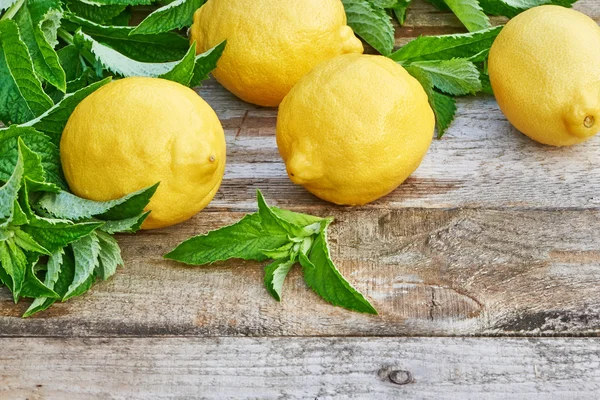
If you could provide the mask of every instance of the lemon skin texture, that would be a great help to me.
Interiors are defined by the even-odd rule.
[[[194,22],[190,31],[190,41],[196,41],[199,54],[227,40],[226,48],[212,74],[222,85],[241,99],[254,104],[273,107],[278,106],[284,97],[300,78],[321,62],[344,53],[363,53],[363,46],[350,27],[346,25],[346,16],[342,2],[338,0],[209,0],[194,13]]]
[[[493,44],[489,57],[489,76],[499,106],[509,121],[520,131],[535,141],[552,146],[569,146],[586,141],[600,131],[600,28],[592,19],[577,11],[557,6],[548,5],[534,8],[522,13],[507,23]]]
[[[373,201],[391,192],[398,186],[419,166],[429,147],[433,137],[435,123],[434,115],[422,86],[400,66],[391,60],[382,56],[347,54],[324,62],[300,80],[283,101],[279,109],[276,138],[279,151],[285,163],[290,179],[322,199],[341,205],[362,205]]]
[[[67,181],[73,193],[84,198],[99,201],[113,200],[160,182],[158,189],[146,208],[152,212],[142,225],[143,229],[161,228],[183,222],[201,210],[212,200],[220,185],[224,171],[226,159],[224,132],[218,118],[212,108],[192,90],[177,83],[155,78],[132,77],[114,81],[102,87],[82,101],[76,108],[66,124],[60,143],[61,161]]]

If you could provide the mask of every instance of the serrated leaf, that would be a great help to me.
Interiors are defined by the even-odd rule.
[[[142,189],[116,200],[101,202],[81,198],[67,192],[53,193],[45,194],[36,204],[54,217],[67,219],[75,221],[95,217],[104,220],[120,220],[139,216],[147,205],[158,187],[158,183],[150,187]]]
[[[502,15],[511,18],[528,9],[542,5],[559,5],[565,7],[570,7],[578,0],[479,0],[481,6],[486,13],[494,15]]]
[[[191,25],[193,21],[193,13],[203,4],[205,0],[176,0],[154,11],[143,20],[132,32],[136,34],[151,34],[170,31],[176,29],[180,29]]]
[[[193,265],[202,265],[234,258],[249,260],[263,261],[267,259],[262,251],[275,249],[280,247],[289,241],[286,233],[281,231],[271,232],[265,232],[262,225],[260,215],[256,213],[247,215],[237,223],[189,239],[180,244],[173,250],[163,257]]]
[[[71,244],[73,251],[75,263],[75,268],[73,280],[67,292],[63,297],[63,301],[64,301],[74,296],[74,294],[79,293],[80,286],[85,286],[93,277],[93,275],[99,264],[99,256],[101,248],[99,240],[97,235],[93,233],[83,237]]]
[[[57,36],[57,32],[60,26],[63,13],[62,4],[60,0],[27,0],[27,6],[29,10],[33,21],[41,30],[46,42],[53,48],[58,44]]]
[[[84,63],[82,61],[80,53],[78,49],[73,45],[67,45],[56,52],[61,66],[65,72],[67,81],[71,81],[76,79],[82,75],[85,67]]]
[[[262,230],[277,234],[279,233],[288,235],[292,237],[304,237],[309,236],[315,232],[305,230],[303,226],[300,226],[286,219],[280,217],[274,212],[270,208],[267,204],[260,190],[257,190],[257,200],[260,219],[261,217]]]
[[[180,61],[157,63],[149,63],[136,61],[95,40],[90,36],[80,31],[75,36],[75,45],[81,48],[91,51],[99,62],[108,70],[124,77],[136,76],[153,77],[167,77],[186,86],[192,78],[194,66],[194,61],[195,43],[191,46],[189,51]],[[177,68],[178,72],[187,71],[187,74],[179,74],[181,73],[167,75]]]
[[[21,125],[24,127],[31,127],[49,136],[55,145],[59,146],[61,136],[68,119],[75,108],[83,99],[93,92],[111,81],[112,77],[108,77],[98,82],[96,82],[72,94],[68,94],[58,103],[38,117]]]
[[[117,52],[135,61],[150,63],[157,63],[168,62],[181,59],[188,51],[190,47],[189,41],[184,37],[173,32],[168,32],[153,34],[134,34],[134,27],[124,26],[107,26],[101,25],[77,16],[71,13],[66,13],[66,19],[75,25],[74,30],[81,26],[82,32],[88,35],[97,41],[108,46]]]
[[[264,283],[270,295],[278,301],[281,301],[282,291],[285,279],[295,262],[294,260],[287,260],[284,259],[275,261],[266,267],[265,270]]]
[[[331,304],[355,311],[372,314],[378,314],[375,309],[341,274],[335,266],[330,257],[327,241],[327,235],[326,230],[316,236],[315,240],[308,256],[300,254],[300,261],[303,267],[304,278],[308,286],[312,288],[318,295]]]
[[[102,24],[110,23],[115,18],[121,14],[126,9],[127,5],[114,5],[104,6],[88,4],[78,0],[67,0],[66,3],[68,9],[73,13],[90,21]]]
[[[295,244],[294,242],[290,242],[278,248],[270,250],[263,250],[262,253],[269,259],[277,260],[284,259],[289,259],[292,249]]]
[[[28,149],[34,152],[36,156],[40,158],[43,175],[39,176],[34,177],[28,174],[31,179],[53,183],[65,189],[66,185],[62,172],[60,158],[60,153],[58,147],[54,145],[49,137],[31,127],[26,127],[13,125],[7,129],[0,130],[0,181],[7,180],[16,165],[18,154],[18,137],[22,140]]]
[[[399,25],[401,26],[405,23],[406,15],[407,10],[412,0],[398,0],[396,4],[391,7],[392,11],[393,11],[394,15],[398,21]]]
[[[46,267],[46,275],[43,284],[48,289],[52,290],[55,296],[37,296],[37,297],[26,311],[23,316],[25,318],[46,309],[54,303],[61,296],[53,290],[55,284],[58,280],[63,260],[63,250],[61,249],[49,257]]]
[[[23,158],[19,153],[16,165],[10,177],[2,187],[0,187],[0,228],[6,226],[12,220],[14,209],[14,204],[17,200],[18,194],[21,187],[24,171]]]
[[[433,110],[436,118],[438,132],[437,136],[439,140],[445,133],[454,119],[457,110],[454,98],[440,93],[434,90],[433,86],[433,82],[430,76],[419,68],[410,66],[405,68],[409,73],[419,81],[427,94],[429,103]]]
[[[438,89],[451,95],[458,96],[477,93],[482,89],[481,82],[479,78],[479,72],[476,66],[470,61],[463,59],[450,59],[452,60],[430,61],[423,61],[411,63],[411,67],[420,69],[429,75],[434,86]]]
[[[471,33],[435,36],[421,36],[413,41],[408,43],[397,51],[389,56],[394,60],[406,64],[417,61],[440,60],[447,60],[455,58],[471,58],[481,53],[490,49],[493,42],[503,27],[495,27],[489,29]],[[480,60],[470,59],[475,62],[484,60]]]
[[[58,56],[44,34],[42,30],[43,19],[33,19],[29,6],[33,0],[28,0],[21,8],[14,18],[20,29],[20,33],[23,41],[26,45],[34,65],[34,70],[41,80],[46,81],[61,91],[66,92],[66,78],[65,73],[60,64]]]
[[[150,214],[152,212],[148,211],[136,216],[129,218],[118,220],[103,221],[103,225],[99,229],[102,231],[110,234],[119,233],[134,233],[138,231],[145,220]]]
[[[28,265],[26,271],[25,279],[20,295],[23,297],[32,298],[51,299],[55,300],[61,297],[57,293],[40,281],[36,275],[34,270],[35,262],[28,259]]]
[[[215,69],[220,58],[226,46],[226,42],[225,41],[201,54],[196,56],[193,75],[189,84],[190,87],[194,87],[200,85],[202,81],[208,79],[209,73]]]
[[[101,6],[122,5],[129,6],[148,5],[152,4],[155,0],[81,0],[83,3],[91,5]]]
[[[41,83],[34,72],[32,61],[27,48],[20,37],[18,28],[15,22],[10,20],[1,20],[0,25],[0,120],[6,124],[13,123],[22,123],[38,116],[51,107],[53,103],[49,96],[43,91]]]
[[[444,0],[444,1],[452,11],[470,32],[486,29],[491,26],[489,19],[480,6],[478,0]]]
[[[383,55],[388,55],[393,51],[394,43],[394,29],[389,16],[384,9],[376,6],[367,0],[341,0],[344,5],[348,24],[354,31],[359,36]]]
[[[12,279],[12,287],[9,287],[12,291],[14,303],[17,303],[20,296],[20,294],[25,278],[27,267],[27,259],[23,251],[19,249],[13,241],[10,239],[0,243],[0,263],[6,272]]]
[[[41,254],[50,255],[51,253],[45,248],[41,245],[28,234],[22,230],[18,228],[14,230],[14,235],[13,239],[15,243],[19,247],[24,250]]]
[[[9,8],[19,0],[0,0],[0,12]]]
[[[99,259],[99,264],[96,271],[98,276],[103,280],[106,280],[114,274],[118,266],[123,264],[120,247],[115,239],[109,235],[102,232],[97,232],[96,234],[98,238],[100,246]]]
[[[90,222],[74,223],[68,220],[64,220],[45,218],[33,215],[29,224],[20,228],[25,232],[29,234],[35,241],[45,248],[54,253],[71,243],[83,237],[88,235],[101,226],[102,222]]]

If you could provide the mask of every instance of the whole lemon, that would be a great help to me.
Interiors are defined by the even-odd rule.
[[[584,142],[600,131],[600,27],[590,18],[579,12],[558,6],[547,5],[534,8],[524,12],[507,23],[493,44],[489,57],[489,75],[496,98],[501,109],[510,122],[520,131],[536,141],[553,146],[566,146]]]
[[[322,199],[341,205],[362,205],[373,201],[389,193],[399,185],[419,166],[431,143],[435,124],[434,115],[422,86],[399,65],[387,58],[381,56],[348,54],[323,62],[299,81],[282,102],[279,111],[276,136],[279,151],[285,163],[290,179]]]
[[[209,0],[194,13],[194,22],[190,31],[191,41],[196,41],[198,53],[204,52],[227,39],[227,44],[213,75],[224,87],[245,101],[263,106],[278,106],[284,97],[299,79],[322,61],[344,53],[363,53],[363,45],[347,24],[345,11],[341,0]]]
[[[111,82],[87,97],[78,105],[68,120],[61,139],[60,148],[62,165],[69,186],[76,195],[98,201],[113,200],[159,182],[159,188],[146,208],[152,212],[141,228],[148,229],[164,227],[185,221],[201,210],[212,200],[220,185],[224,171],[226,158],[224,132],[218,118],[212,108],[192,90],[175,82],[154,78],[132,77]]]

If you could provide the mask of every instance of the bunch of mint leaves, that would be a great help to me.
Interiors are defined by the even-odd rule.
[[[569,7],[578,0],[427,0],[439,9],[453,12],[470,33],[440,36],[422,36],[394,52],[395,32],[391,18],[395,17],[400,26],[404,24],[407,10],[412,0],[342,0],[346,11],[348,23],[358,35],[377,51],[401,64],[424,88],[436,117],[438,133],[438,139],[442,137],[454,119],[457,111],[455,97],[475,94],[481,92],[492,94],[486,63],[489,50],[501,27],[493,27],[487,14],[511,18],[528,9],[540,5],[551,4]]]
[[[264,283],[268,291],[277,301],[281,300],[283,286],[286,277],[294,264],[300,263],[306,284],[320,296],[331,304],[355,311],[371,314],[377,314],[375,308],[344,278],[331,260],[327,237],[327,229],[334,219],[330,218],[322,218],[290,211],[267,205],[260,191],[257,190],[258,212],[247,215],[235,224],[186,240],[164,257],[192,265],[202,265],[230,259],[237,259],[261,261],[274,260],[265,267]]]

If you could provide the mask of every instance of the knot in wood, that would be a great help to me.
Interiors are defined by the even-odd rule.
[[[411,383],[412,383],[413,379],[412,375],[410,371],[404,370],[393,370],[389,373],[388,377],[391,382],[398,385],[405,385]]]

